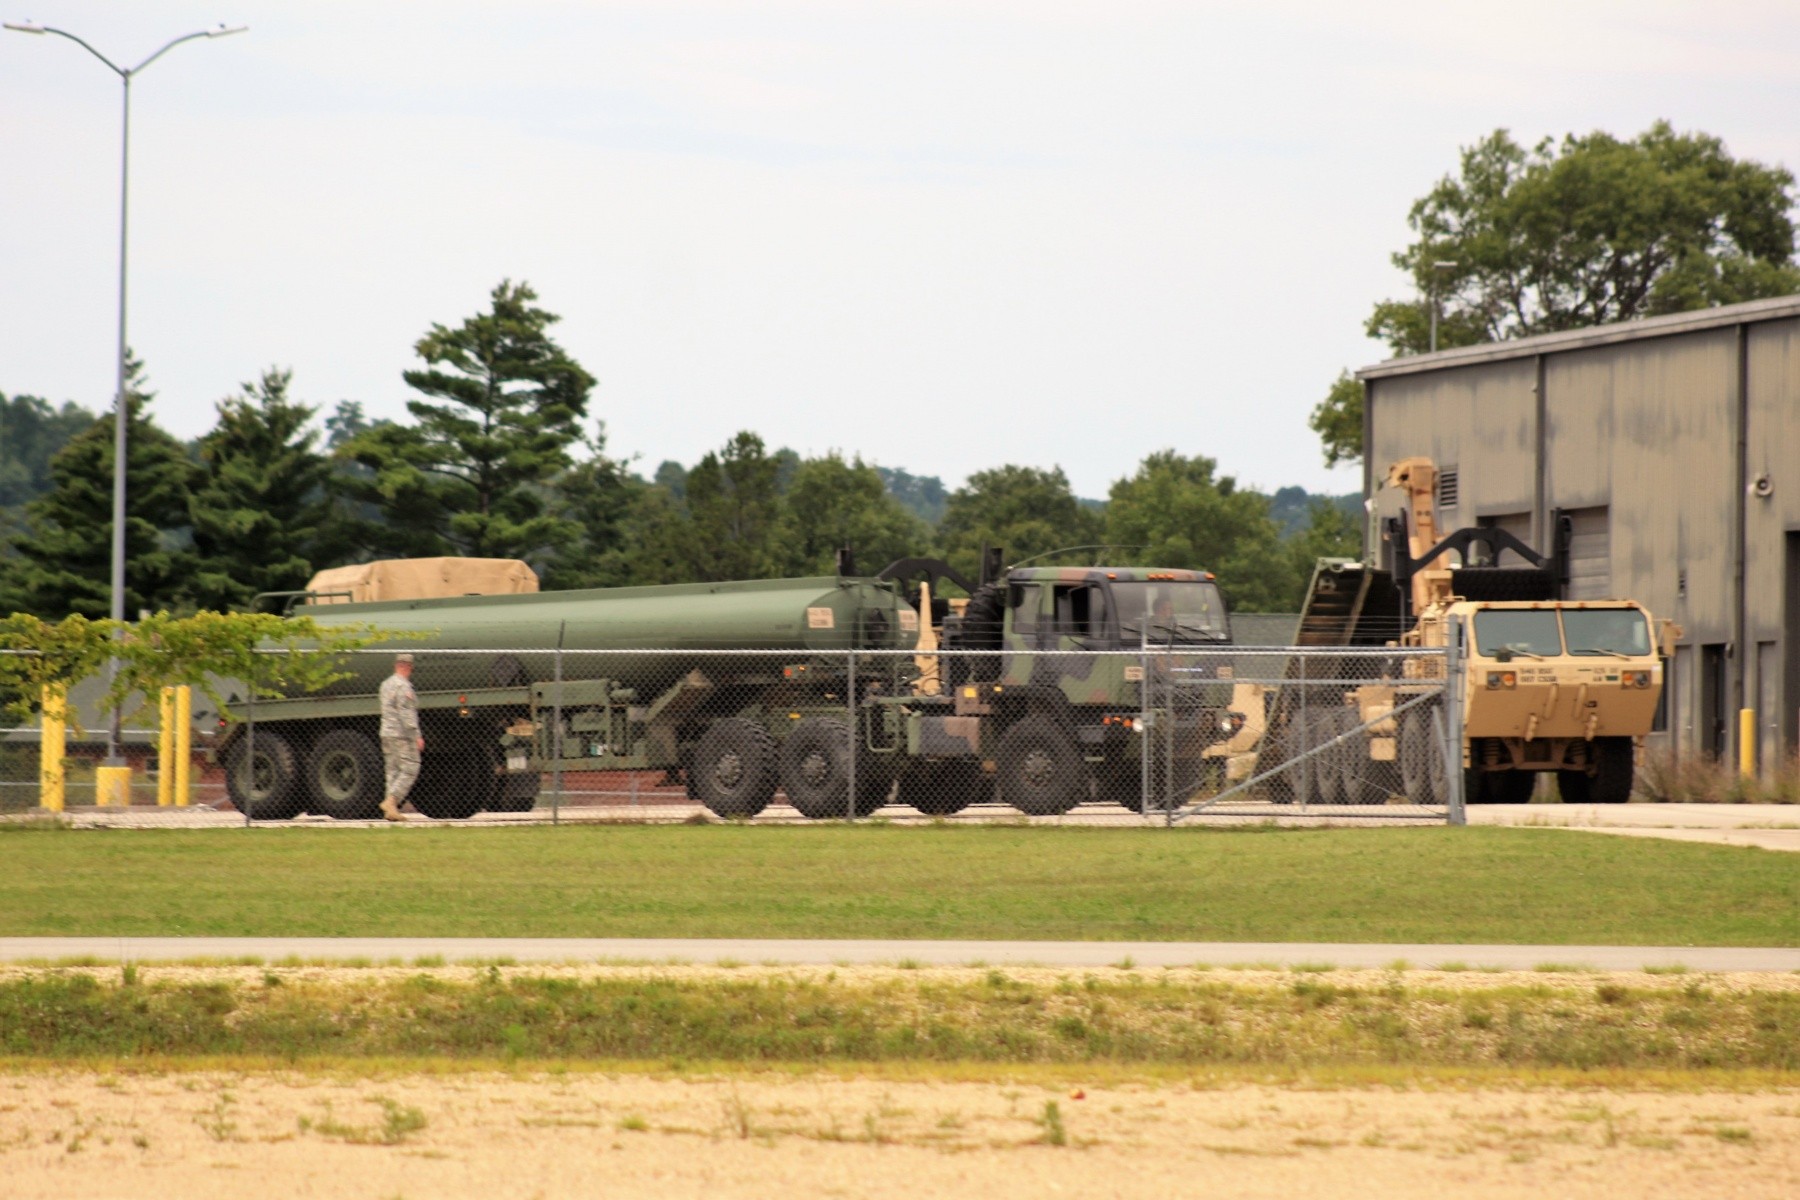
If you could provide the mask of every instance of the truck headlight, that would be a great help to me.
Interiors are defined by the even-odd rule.
[[[1637,689],[1646,689],[1650,687],[1652,675],[1651,671],[1625,671],[1621,673],[1621,687]]]
[[[1492,671],[1487,673],[1486,686],[1490,690],[1515,689],[1517,684],[1517,677],[1516,672],[1508,671]]]

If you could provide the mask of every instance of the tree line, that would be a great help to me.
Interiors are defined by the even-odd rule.
[[[1294,611],[1318,554],[1357,554],[1361,542],[1354,506],[1317,498],[1299,513],[1294,488],[1273,497],[1241,486],[1209,457],[1152,452],[1099,503],[1077,498],[1062,470],[1008,464],[976,472],[959,488],[834,452],[809,459],[743,430],[693,464],[664,463],[647,479],[607,450],[604,424],[589,411],[596,380],[550,336],[556,320],[527,283],[504,281],[491,292],[487,309],[454,326],[434,324],[416,344],[407,421],[370,420],[356,402],[340,402],[328,415],[294,398],[292,372],[273,368],[218,403],[214,427],[189,447],[157,426],[142,363],[128,364],[127,611],[248,610],[262,593],[297,590],[321,567],[385,557],[456,555],[525,559],[549,589],[830,574],[840,547],[850,547],[863,572],[907,556],[940,555],[972,575],[983,544],[1006,546],[1008,559],[1065,562],[1112,560],[1213,570],[1234,606],[1251,611]],[[0,478],[0,502],[15,501],[0,537],[0,612],[102,617],[109,606],[113,419],[30,397],[0,398],[0,416],[12,447],[62,445],[46,458],[11,451]]]

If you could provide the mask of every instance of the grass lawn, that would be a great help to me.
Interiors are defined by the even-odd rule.
[[[1562,831],[1494,828],[1406,828],[1327,830],[1161,830],[1021,827],[767,827],[714,825],[485,829],[174,831],[81,831],[0,827],[0,935],[535,936],[1165,940],[1790,946],[1800,940],[1800,854]]]

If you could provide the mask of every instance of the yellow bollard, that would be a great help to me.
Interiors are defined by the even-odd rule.
[[[100,766],[95,769],[95,802],[97,806],[129,807],[130,803],[130,793],[132,770],[129,766]]]
[[[189,806],[191,798],[192,728],[192,689],[190,685],[183,685],[175,688],[175,760],[174,789],[176,806]]]
[[[1745,708],[1739,711],[1739,730],[1738,745],[1740,774],[1747,779],[1756,776],[1756,746],[1755,713],[1753,709]]]
[[[66,745],[66,703],[62,690],[47,685],[43,690],[40,748],[40,807],[53,812],[63,812],[65,804],[66,782],[64,760]]]
[[[157,803],[159,807],[169,807],[172,801],[173,781],[172,773],[174,730],[174,687],[160,688],[157,787]]]

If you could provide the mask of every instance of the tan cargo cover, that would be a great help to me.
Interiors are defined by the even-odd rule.
[[[529,564],[519,560],[454,557],[437,557],[378,561],[323,570],[314,575],[306,588],[319,595],[310,603],[325,604],[439,598],[473,594],[488,595],[531,593],[539,591],[539,580]]]

